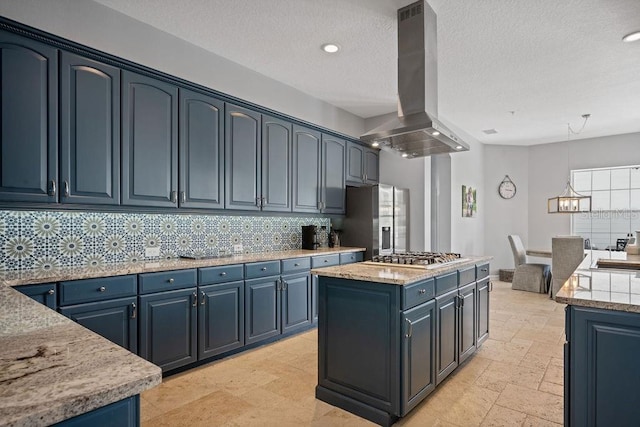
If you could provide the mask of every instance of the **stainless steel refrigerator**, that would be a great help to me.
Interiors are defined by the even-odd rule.
[[[346,246],[366,247],[365,260],[370,260],[373,256],[404,252],[409,250],[409,190],[394,187],[389,185],[379,184],[379,185],[359,187],[347,187],[346,200],[347,204],[346,215],[343,224],[341,244]]]

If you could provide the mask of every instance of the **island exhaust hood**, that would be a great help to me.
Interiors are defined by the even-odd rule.
[[[435,11],[423,0],[421,0],[398,10],[398,117],[391,120],[361,136],[361,140],[382,149],[397,152],[408,158],[429,156],[435,154],[450,153],[469,150],[469,146],[437,120],[437,40],[436,31],[437,23]]]

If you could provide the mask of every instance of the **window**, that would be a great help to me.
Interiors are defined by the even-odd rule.
[[[640,165],[634,166],[611,168],[576,170],[571,171],[572,185],[577,192],[592,197],[592,212],[572,215],[571,224],[571,235],[581,235],[585,240],[588,239],[592,249],[615,249],[617,239],[627,238],[630,233],[634,234],[636,230],[640,230]]]

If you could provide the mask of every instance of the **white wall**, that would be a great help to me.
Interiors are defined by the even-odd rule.
[[[127,16],[107,7],[89,0],[19,0],[5,1],[0,2],[0,15],[88,46],[205,86],[242,99],[350,136],[358,137],[363,133],[364,125],[363,119],[254,71]]]
[[[513,258],[507,238],[508,234],[515,234],[520,236],[524,244],[528,246],[529,237],[528,233],[529,209],[529,148],[517,146],[485,145],[484,155],[485,159],[484,179],[485,197],[484,217],[485,239],[484,254],[495,257],[492,261],[492,274],[497,273],[498,266],[502,268],[513,268]],[[507,174],[516,186],[516,195],[511,199],[505,200],[498,195],[498,187]]]

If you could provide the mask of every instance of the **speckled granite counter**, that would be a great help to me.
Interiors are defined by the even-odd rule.
[[[598,259],[615,259],[619,260],[640,259],[640,256],[629,256],[624,252],[595,251],[590,251],[574,273],[558,292],[556,296],[556,301],[564,304],[605,309],[610,310],[640,313],[640,270],[622,270],[595,268]]]
[[[161,369],[123,348],[78,325],[69,319],[34,301],[9,287],[0,285],[0,425],[19,426],[32,426],[49,425],[127,398],[161,383]]]
[[[315,250],[295,250],[237,255],[228,257],[195,260],[181,259],[166,259],[154,261],[143,261],[132,263],[122,263],[92,267],[76,267],[60,268],[48,271],[35,270],[13,271],[0,271],[0,282],[10,286],[15,286],[92,278],[175,270],[246,263],[284,259],[308,256],[324,255],[364,251],[366,248],[342,247],[335,248],[323,248]]]
[[[409,284],[475,264],[486,262],[493,258],[489,256],[468,256],[457,262],[442,265],[434,264],[432,268],[405,266],[394,266],[393,264],[375,263],[357,263],[311,270],[312,273],[321,276],[400,285],[405,285]]]

